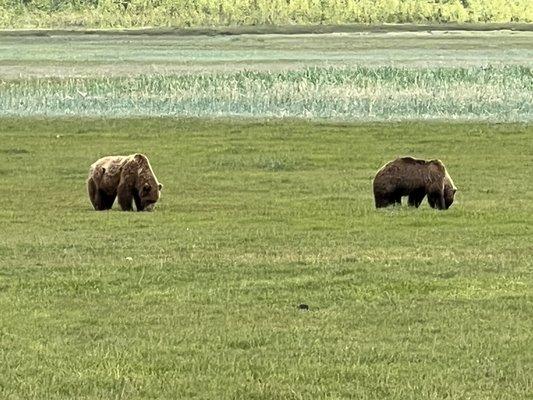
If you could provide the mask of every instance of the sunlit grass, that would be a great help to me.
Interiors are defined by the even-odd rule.
[[[385,399],[453,398],[523,400],[530,398],[532,356],[531,231],[533,211],[531,125],[434,123],[323,124],[286,121],[275,123],[237,120],[129,119],[0,119],[0,176],[4,187],[0,212],[0,398],[100,399],[104,398],[299,399],[336,398]],[[101,155],[137,152],[146,152],[165,189],[154,213],[94,212],[84,189],[88,165]],[[459,189],[456,202],[448,212],[433,211],[425,202],[416,210],[405,207],[375,210],[370,182],[376,170],[386,161],[405,154],[443,160]],[[298,304],[307,304],[310,311],[299,311]]]
[[[320,118],[339,120],[378,120],[451,119],[505,121],[530,121],[533,116],[533,73],[531,68],[523,66],[476,68],[405,68],[389,67],[309,68],[302,70],[278,72],[256,72],[214,73],[104,78],[44,78],[7,81],[0,84],[0,114],[24,116],[38,115],[49,116],[73,115],[92,116],[161,116],[210,117],[215,116]]]

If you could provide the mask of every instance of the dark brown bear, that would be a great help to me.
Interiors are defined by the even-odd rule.
[[[101,158],[91,165],[87,182],[88,193],[92,204],[95,210],[106,210],[111,209],[116,197],[122,210],[127,211],[133,210],[133,202],[135,203],[137,211],[151,211],[159,199],[162,186],[157,180],[146,156],[142,154],[134,154],[127,156],[109,156]]]
[[[439,160],[422,160],[409,157],[402,157],[389,162],[378,171],[373,182],[373,188],[376,208],[380,208],[396,204],[401,205],[401,196],[408,196],[408,205],[418,207],[427,194],[429,204],[432,208],[443,209],[448,209],[453,202],[455,193],[457,190],[443,163]]]

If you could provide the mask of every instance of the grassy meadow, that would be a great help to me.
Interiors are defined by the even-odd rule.
[[[30,115],[60,116],[69,115],[102,116],[170,116],[203,117],[222,116],[240,117],[315,118],[341,120],[463,119],[509,121],[533,121],[533,75],[531,69],[519,66],[499,68],[456,68],[411,69],[386,67],[344,69],[316,68],[280,73],[246,71],[230,74],[211,74],[168,76],[141,76],[133,78],[51,79],[47,78],[5,83],[0,90],[0,114],[25,116]]]
[[[531,29],[482,32],[420,30],[337,32],[325,34],[242,34],[203,36],[160,31],[0,31],[0,249],[0,399],[376,399],[466,399],[523,400],[533,397],[533,182],[533,34]],[[145,152],[165,189],[154,213],[94,212],[84,187],[90,163],[105,155]],[[435,211],[424,202],[418,210],[403,207],[375,210],[371,186],[373,175],[385,162],[402,155],[443,160],[459,190],[451,210]]]
[[[342,399],[529,399],[533,392],[532,283],[533,165],[531,161],[533,128],[530,124],[406,123],[332,124],[299,121],[162,119],[77,119],[2,118],[0,126],[0,174],[4,187],[0,212],[0,397],[4,399],[198,398],[207,399]],[[134,152],[140,149],[149,156],[159,180],[165,184],[162,198],[154,213],[93,212],[83,186],[89,164],[101,155]],[[443,159],[459,189],[455,204],[446,213],[430,209],[425,201],[417,211],[405,207],[375,211],[370,184],[375,171],[386,161],[403,154]],[[310,311],[299,311],[298,304],[307,304]]]

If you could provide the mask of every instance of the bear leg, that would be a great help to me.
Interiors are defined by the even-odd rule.
[[[99,211],[111,209],[116,196],[117,195],[110,195],[101,190],[98,189],[95,181],[90,177],[87,182],[88,190],[89,197],[94,209]]]
[[[394,205],[400,205],[401,207],[401,198],[402,198],[401,194],[396,193],[393,195],[393,199]]]
[[[101,210],[107,210],[111,209],[115,200],[116,196],[117,195],[110,195],[102,191],[101,190],[99,194],[100,198]]]
[[[139,211],[143,211],[144,209],[142,205],[141,199],[139,195],[135,190],[133,193],[133,199],[136,206],[136,210]]]
[[[383,208],[388,206],[394,203],[394,200],[391,195],[387,194],[375,194],[375,204],[376,208]]]
[[[119,193],[118,197],[118,201],[120,206],[123,211],[133,211],[132,202],[133,199],[131,193]]]
[[[441,210],[445,210],[447,209],[445,200],[443,195],[440,195],[438,199],[439,203],[439,209]]]
[[[118,197],[118,201],[120,206],[123,211],[131,211],[133,210],[132,203],[133,199],[132,190],[129,186],[122,182],[121,182],[118,187],[117,191]]]
[[[408,205],[414,207],[418,208],[423,200],[425,196],[425,190],[421,189],[423,190],[417,190],[410,193],[408,199]]]
[[[444,198],[445,197],[441,194],[436,193],[438,194],[432,193],[434,194],[428,194],[428,202],[430,206],[430,207],[442,210],[446,209],[446,206]]]
[[[92,205],[95,210],[98,210],[99,201],[98,190],[94,181],[91,177],[87,180],[87,184],[88,194]]]

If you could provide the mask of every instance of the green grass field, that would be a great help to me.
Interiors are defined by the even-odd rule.
[[[280,399],[414,399],[525,400],[533,397],[533,137],[533,32],[530,25],[520,29],[482,32],[405,26],[313,34],[263,34],[232,26],[230,34],[197,35],[197,31],[1,31],[0,41],[0,399]],[[90,164],[106,154],[146,153],[165,191],[154,213],[94,212],[84,186]],[[460,191],[451,209],[439,212],[426,205],[375,210],[371,186],[373,175],[385,162],[402,155],[443,160]],[[298,304],[308,304],[309,311],[298,310]]]
[[[529,399],[533,393],[532,243],[533,209],[531,124],[416,123],[330,124],[297,121],[141,119],[5,119],[0,119],[0,175],[3,186],[0,214],[0,398],[5,399],[123,399],[177,398],[220,399]],[[154,213],[93,212],[83,186],[89,164],[102,155],[145,151],[165,191]],[[444,160],[459,190],[456,203],[446,212],[431,210],[425,201],[418,211],[405,207],[375,211],[370,182],[376,170],[386,161],[404,154]],[[299,303],[309,304],[309,312],[296,309]]]

